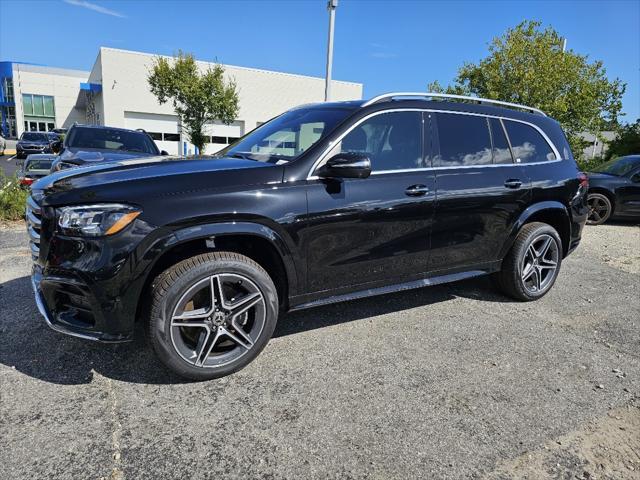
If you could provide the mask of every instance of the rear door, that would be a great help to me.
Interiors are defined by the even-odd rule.
[[[435,150],[434,169],[436,173],[437,199],[434,224],[432,229],[430,267],[434,270],[462,269],[469,266],[488,263],[498,260],[500,250],[516,220],[527,206],[530,196],[530,184],[523,167],[514,161],[502,121],[496,118],[464,113],[435,113],[432,124]]]
[[[306,251],[309,291],[314,292],[333,290],[349,291],[365,284],[393,284],[428,270],[429,240],[435,195],[434,174],[427,166],[425,152],[429,147],[424,140],[423,115],[421,111],[403,110],[375,114],[355,126],[339,141],[326,158],[342,152],[365,152],[371,159],[372,175],[365,179],[323,179],[311,177],[308,182],[308,209],[307,226],[301,234],[301,241]]]

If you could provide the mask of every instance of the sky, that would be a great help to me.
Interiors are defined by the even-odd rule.
[[[179,1],[165,0],[0,0],[0,61],[20,61],[67,68],[90,70],[101,46],[169,55],[181,50],[193,53],[198,59],[313,76],[324,76],[328,22],[325,0],[238,0],[234,1],[188,0]],[[364,83],[364,98],[390,91],[425,91],[428,83],[437,79],[443,86],[452,82],[459,67],[465,62],[477,62],[487,54],[490,40],[526,19],[535,19],[552,26],[567,38],[569,48],[594,60],[602,60],[610,80],[617,77],[628,84],[623,101],[624,122],[640,118],[640,0],[518,1],[339,0],[336,19],[333,79]]]

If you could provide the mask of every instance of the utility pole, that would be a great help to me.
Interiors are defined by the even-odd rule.
[[[565,53],[567,44],[567,39],[568,38],[564,37],[562,39],[562,53]]]
[[[335,21],[335,11],[338,4],[338,0],[328,0],[327,4],[327,8],[329,12],[329,28],[327,52],[326,77],[325,80],[325,101],[329,101],[331,96],[331,78],[332,72],[333,50],[334,27]]]

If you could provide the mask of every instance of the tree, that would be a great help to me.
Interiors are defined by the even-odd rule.
[[[640,154],[640,119],[635,122],[635,123],[622,126],[618,130],[616,138],[609,143],[606,155],[607,160],[613,158],[633,154]]]
[[[215,121],[220,121],[228,125],[234,121],[238,113],[238,95],[235,83],[224,79],[224,69],[222,65],[216,64],[203,72],[200,71],[193,55],[181,51],[172,60],[162,57],[156,57],[148,77],[148,81],[151,91],[162,105],[171,100],[175,112],[179,116],[184,129],[191,142],[197,147],[199,151],[203,153],[207,138],[203,131],[206,124]]]
[[[590,63],[587,56],[577,54],[571,50],[562,52],[562,39],[558,32],[550,27],[542,29],[540,21],[524,21],[501,36],[493,39],[489,46],[489,55],[477,64],[465,63],[459,70],[454,84],[444,89],[436,82],[430,83],[429,88],[437,88],[448,93],[464,94],[528,105],[542,110],[560,122],[575,153],[582,152],[586,142],[577,135],[582,132],[591,132],[597,135],[611,125],[617,125],[622,105],[622,99],[626,86],[619,78],[609,81],[601,60]]]

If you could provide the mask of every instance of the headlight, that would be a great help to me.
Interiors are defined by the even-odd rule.
[[[59,216],[58,225],[63,234],[75,236],[84,236],[95,237],[112,235],[119,232],[132,222],[142,211],[131,206],[119,204],[98,204],[93,205],[64,207],[58,209]]]

